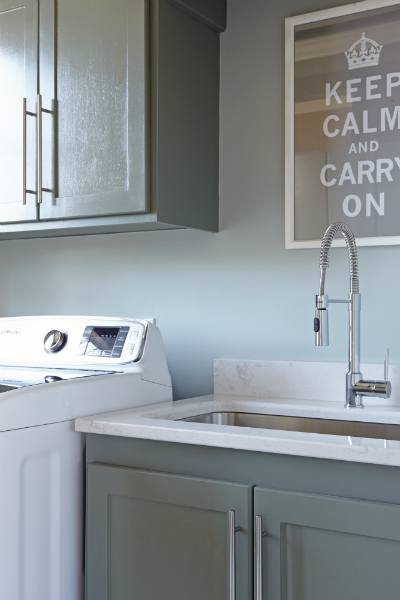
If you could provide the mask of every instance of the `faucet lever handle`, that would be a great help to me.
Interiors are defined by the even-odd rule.
[[[387,348],[385,349],[384,362],[384,380],[387,381],[388,381],[389,369],[389,349]]]

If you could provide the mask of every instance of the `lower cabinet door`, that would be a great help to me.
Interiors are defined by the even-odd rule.
[[[87,523],[86,600],[226,600],[249,600],[252,596],[252,521],[253,486],[97,464],[89,464],[87,471]]]
[[[254,509],[256,529],[255,540],[255,599],[260,600],[399,600],[400,593],[400,506],[389,504],[259,488],[254,488]]]

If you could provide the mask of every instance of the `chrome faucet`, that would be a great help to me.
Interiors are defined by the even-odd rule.
[[[388,398],[391,394],[391,384],[388,380],[389,353],[387,348],[385,352],[384,373],[384,381],[364,381],[360,372],[360,320],[361,298],[359,291],[359,283],[357,249],[353,232],[346,224],[339,222],[329,226],[324,235],[321,246],[320,259],[320,280],[319,293],[316,297],[316,309],[314,322],[315,340],[315,346],[329,346],[328,305],[334,303],[347,303],[349,312],[349,366],[346,378],[346,395],[345,408],[363,408],[362,396]],[[329,256],[334,235],[339,232],[343,233],[348,250],[350,271],[350,291],[348,300],[330,300],[325,293],[325,280],[326,270],[329,266]]]

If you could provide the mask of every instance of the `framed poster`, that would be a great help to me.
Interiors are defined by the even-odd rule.
[[[342,221],[349,225],[355,234],[358,245],[383,245],[400,244],[400,0],[368,0],[350,5],[286,19],[286,95],[285,104],[286,136],[285,140],[286,156],[285,206],[286,218],[286,248],[306,248],[319,247],[326,228],[333,222]],[[345,245],[344,239],[334,241],[333,245]]]

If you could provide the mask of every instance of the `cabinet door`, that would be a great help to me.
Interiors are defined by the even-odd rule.
[[[1,83],[0,104],[0,223],[36,220],[37,216],[36,201],[36,115],[38,60],[37,46],[38,42],[38,0],[0,0],[0,79]],[[24,155],[23,132],[24,120],[26,124],[26,188],[24,184],[23,170],[24,166]],[[22,105],[25,97],[27,102],[26,109],[30,114],[26,115]],[[28,189],[29,193],[24,192]]]
[[[268,535],[261,538],[262,554],[262,595],[254,596],[260,600],[337,600],[341,598],[355,600],[398,600],[400,587],[400,506],[317,495],[256,488],[254,494],[255,501],[254,514],[262,517],[262,530]],[[257,557],[257,538],[255,555]]]
[[[230,568],[229,511],[235,511],[235,524],[242,528],[234,535],[236,548],[236,600],[246,600],[251,597],[252,583],[252,567],[250,562],[252,551],[252,486],[96,464],[89,464],[87,474],[88,482],[87,519],[87,573],[87,600],[190,600],[229,600],[229,577],[233,573]]]
[[[41,32],[40,55],[43,66],[40,75],[40,88],[43,98],[43,198],[40,210],[41,220],[146,212],[148,208],[147,84],[148,24],[146,0],[43,0],[44,7],[41,16]]]

